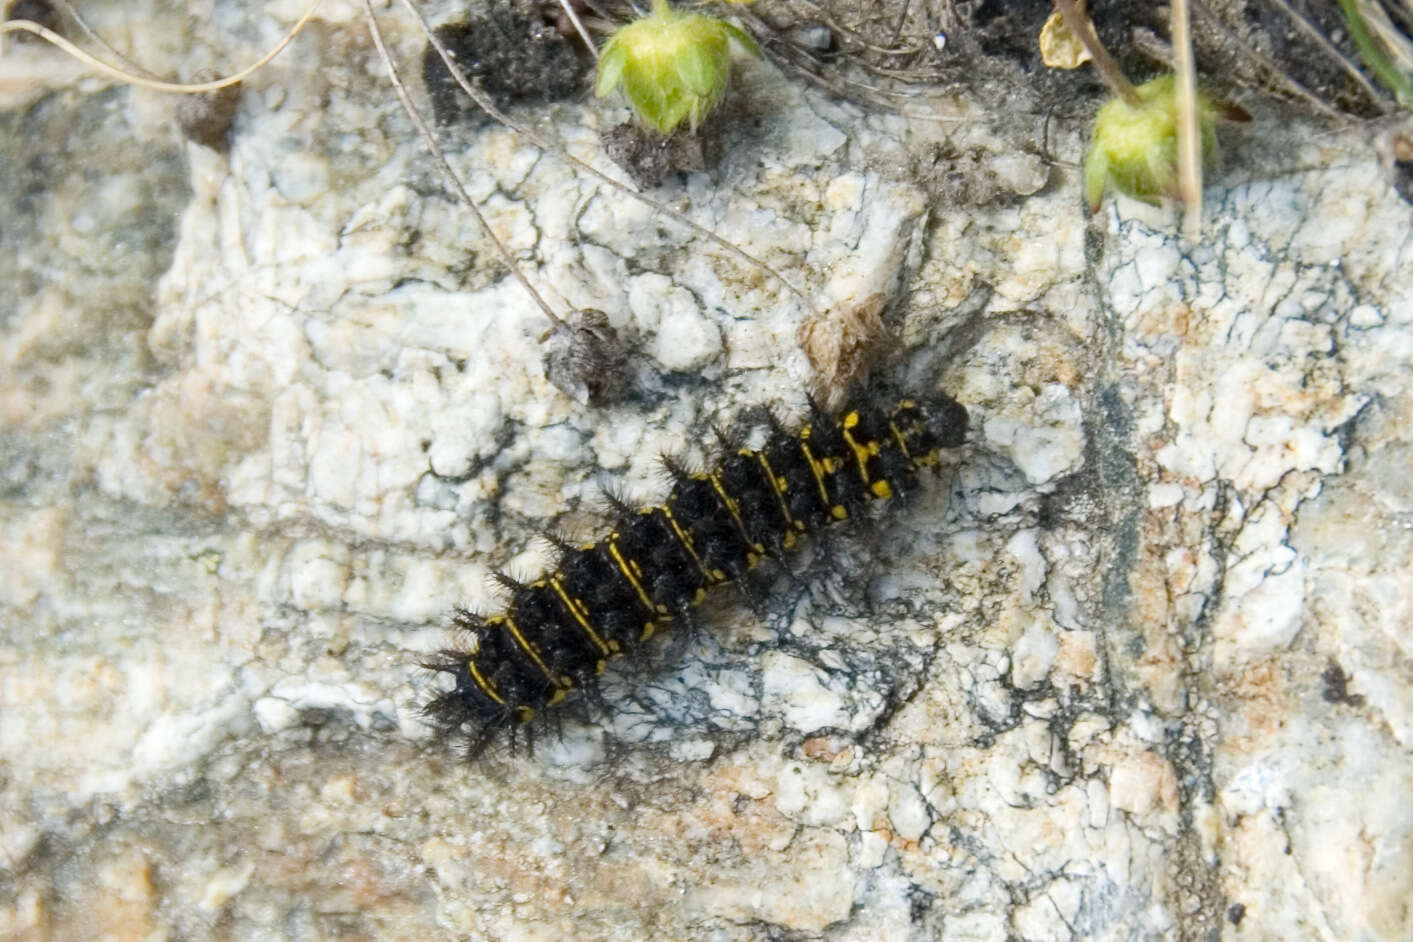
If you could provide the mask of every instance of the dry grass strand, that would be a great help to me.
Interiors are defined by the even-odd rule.
[[[192,94],[216,91],[241,82],[268,64],[288,46],[317,11],[321,0],[315,0],[308,9],[272,49],[252,65],[228,77],[208,82],[188,84],[166,82],[115,66],[80,48],[65,38],[40,24],[27,20],[14,20],[0,23],[0,35],[12,32],[27,32],[42,38],[68,55],[107,76],[123,83],[162,92]]]

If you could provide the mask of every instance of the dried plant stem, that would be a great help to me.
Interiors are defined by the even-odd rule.
[[[103,39],[96,31],[91,28],[78,11],[66,0],[49,0],[53,5],[67,15],[79,28],[89,40],[102,49],[116,61],[135,74],[139,74],[151,78],[157,77],[130,59]]]
[[[1299,99],[1328,117],[1338,119],[1343,116],[1338,111],[1292,78],[1273,58],[1257,49],[1236,33],[1201,0],[1190,0],[1191,10],[1202,23],[1220,33],[1226,42],[1236,49],[1237,54],[1257,64],[1286,93]]]
[[[1201,130],[1199,122],[1196,81],[1196,70],[1191,39],[1189,10],[1187,0],[1171,0],[1171,32],[1174,52],[1176,83],[1178,188],[1184,208],[1183,231],[1193,242],[1200,236],[1202,208]]]
[[[1343,55],[1335,45],[1301,13],[1293,8],[1284,0],[1269,0],[1272,4],[1283,11],[1300,30],[1316,43],[1342,67],[1362,88],[1372,102],[1382,108],[1386,100],[1361,72],[1357,65]]]
[[[563,11],[596,61],[599,57],[599,52],[594,42],[574,9],[570,0],[560,0],[560,5]]]
[[[1060,11],[1071,33],[1079,40],[1091,57],[1096,68],[1114,96],[1123,100],[1131,107],[1138,108],[1142,103],[1135,88],[1119,68],[1100,41],[1088,15],[1081,10],[1074,0],[1054,0],[1055,5]]]
[[[483,92],[471,83],[427,22],[412,0],[402,0],[403,4],[416,19],[425,35],[460,88],[491,117],[543,151],[553,155],[597,180],[637,200],[674,220],[696,234],[710,240],[744,262],[764,272],[803,302],[811,313],[818,313],[809,298],[776,270],[732,243],[681,213],[609,176],[566,152],[540,135],[509,117]]]
[[[896,22],[890,42],[896,46],[902,34],[910,8],[910,0],[904,0]]]
[[[0,34],[20,31],[29,32],[42,38],[70,56],[109,77],[128,84],[163,92],[194,94],[215,91],[238,83],[268,64],[291,42],[317,10],[321,0],[315,0],[308,9],[274,48],[252,65],[228,77],[209,82],[189,84],[171,83],[154,79],[119,68],[85,51],[46,27],[28,20],[14,20],[0,23]]]
[[[557,327],[563,327],[564,323],[533,286],[466,191],[457,174],[447,161],[441,149],[407,91],[384,42],[369,0],[361,0],[369,31],[379,55],[382,59],[399,100],[462,203],[473,215],[496,249],[501,259],[550,321]]]

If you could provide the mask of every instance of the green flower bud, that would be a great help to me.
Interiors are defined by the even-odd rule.
[[[696,14],[678,13],[664,0],[654,0],[651,14],[617,30],[603,47],[597,68],[596,95],[602,98],[621,85],[638,117],[665,135],[672,133],[685,118],[693,130],[722,97],[729,81],[731,43],[752,54],[759,55],[755,42],[741,29],[722,20]]]
[[[1101,107],[1096,117],[1092,143],[1084,164],[1085,189],[1091,212],[1097,212],[1108,184],[1126,194],[1155,205],[1165,196],[1176,196],[1178,191],[1177,150],[1177,131],[1178,121],[1174,75],[1164,75],[1136,88],[1141,103],[1134,107],[1121,99],[1111,100]],[[1215,105],[1208,96],[1198,93],[1197,105],[1203,163],[1210,164],[1217,153],[1216,118],[1224,106]]]

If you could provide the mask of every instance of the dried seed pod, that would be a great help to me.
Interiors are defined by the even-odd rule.
[[[882,315],[889,299],[884,294],[876,293],[846,304],[838,305],[803,322],[797,331],[797,339],[818,375],[818,392],[826,408],[836,408],[843,391],[865,383],[872,368],[889,348],[891,337]]]
[[[627,362],[627,347],[603,311],[590,308],[573,311],[543,338],[545,374],[548,380],[563,393],[581,404],[598,406],[613,402],[620,394]]]
[[[187,139],[220,153],[225,153],[229,146],[229,131],[235,117],[242,94],[242,85],[235,84],[211,92],[181,96],[176,105],[176,120],[183,134]],[[215,79],[214,75],[197,73],[196,81],[209,81]]]
[[[1406,202],[1413,204],[1413,131],[1395,135],[1392,149],[1393,165],[1392,172],[1395,189]]]

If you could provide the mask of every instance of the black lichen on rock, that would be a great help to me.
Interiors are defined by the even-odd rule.
[[[1356,694],[1351,694],[1348,688],[1350,678],[1336,661],[1330,660],[1322,675],[1323,687],[1323,698],[1326,702],[1354,707],[1361,706],[1364,702],[1364,696]]]
[[[435,28],[434,33],[469,80],[478,85],[501,109],[516,103],[548,102],[574,96],[585,88],[587,64],[573,44],[531,3],[515,2],[497,6],[483,14]],[[429,42],[423,56],[423,77],[438,123],[447,124],[481,112],[457,84],[435,47]]]

